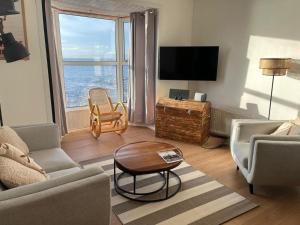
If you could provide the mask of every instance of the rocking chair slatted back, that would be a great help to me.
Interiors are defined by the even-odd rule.
[[[101,113],[108,113],[113,111],[113,107],[110,99],[105,89],[103,88],[94,88],[89,90],[90,106],[91,108],[94,104],[98,105],[99,109]]]

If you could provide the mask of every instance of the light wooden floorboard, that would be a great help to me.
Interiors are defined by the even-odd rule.
[[[265,224],[278,225],[296,225],[300,224],[300,187],[254,187],[255,195],[249,194],[247,184],[240,172],[236,171],[236,167],[230,155],[229,146],[210,150],[204,149],[197,145],[185,143],[164,139],[155,138],[154,131],[147,128],[139,127],[129,127],[126,133],[120,136],[114,133],[109,133],[101,135],[98,140],[94,139],[88,130],[79,131],[67,135],[63,138],[62,145],[69,156],[74,160],[78,162],[96,158],[113,153],[114,149],[121,145],[135,141],[146,140],[155,140],[168,142],[177,145],[183,151],[185,160],[195,168],[200,170],[213,178],[257,204],[261,206],[236,218],[226,223],[229,225],[238,225],[242,224],[249,225],[261,225]],[[113,214],[111,225],[119,225],[121,224]]]

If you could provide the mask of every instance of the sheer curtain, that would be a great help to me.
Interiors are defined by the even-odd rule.
[[[156,64],[157,36],[157,9],[151,9],[144,12],[133,13],[130,15],[131,29],[131,47],[129,63],[130,74],[129,79],[129,99],[128,103],[129,121],[136,124],[143,124],[150,125],[154,124],[155,118],[155,96]]]
[[[55,35],[54,29],[52,12],[51,5],[51,0],[45,0],[45,13],[47,28],[47,37],[49,49],[49,60],[51,72],[51,79],[53,98],[53,103],[52,107],[54,107],[54,117],[55,123],[59,126],[60,130],[62,136],[68,132],[67,128],[66,117],[65,107],[61,80],[61,74],[58,61],[56,43],[54,33]]]

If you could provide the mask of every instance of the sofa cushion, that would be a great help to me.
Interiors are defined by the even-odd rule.
[[[77,167],[73,167],[73,168],[62,170],[56,171],[48,174],[50,178],[51,179],[52,179],[56,178],[61,177],[75,173],[82,170],[80,169],[82,168]]]
[[[14,130],[7,126],[2,126],[4,127],[0,127],[0,143],[8,143],[16,147],[21,150],[24,154],[28,154],[29,152],[28,146],[27,145],[18,135]]]
[[[36,151],[31,152],[30,155],[47,173],[55,172],[55,171],[67,169],[75,167],[78,167],[78,164],[76,164],[61,148],[51,148],[53,149],[48,149]]]
[[[244,168],[248,169],[248,162],[250,150],[250,144],[248,143],[244,143],[238,142],[240,143],[236,143],[235,150],[234,152],[238,160],[244,167]]]

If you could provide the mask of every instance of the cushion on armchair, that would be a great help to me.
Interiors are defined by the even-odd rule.
[[[34,183],[47,180],[47,176],[41,167],[37,164],[31,158],[26,155],[19,149],[9,144],[2,144],[0,147],[0,180],[6,187],[11,188],[17,187],[23,185]]]
[[[250,148],[250,144],[248,143],[242,143],[240,142],[235,144],[235,148],[239,150],[235,152],[236,158],[243,166],[244,168],[248,169],[248,163]]]
[[[296,120],[283,123],[280,127],[276,128],[278,129],[269,135],[272,135],[276,136],[285,135],[300,135],[300,118],[297,118]]]

